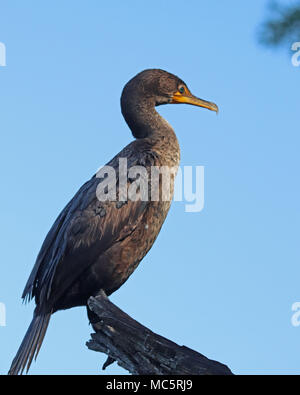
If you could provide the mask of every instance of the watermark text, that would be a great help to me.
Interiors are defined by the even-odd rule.
[[[295,313],[292,315],[291,322],[294,327],[299,327],[300,325],[300,302],[294,302],[292,306],[292,311]]]
[[[140,165],[128,166],[127,158],[119,158],[118,167],[106,165],[99,169],[95,177],[101,179],[97,187],[96,194],[99,201],[103,202],[108,201],[116,201],[125,203],[129,200],[134,202],[138,201],[167,202],[173,199],[177,202],[186,202],[185,207],[185,212],[199,212],[203,210],[204,206],[204,166],[186,166],[180,167],[176,166],[172,167],[166,166],[149,166],[145,167]]]
[[[0,42],[0,65],[1,67],[5,67],[6,65],[6,47],[4,43]]]
[[[6,307],[4,303],[0,302],[0,327],[5,327],[6,325]]]
[[[291,50],[295,52],[292,57],[291,60],[293,66],[295,67],[299,67],[300,65],[300,42],[294,42],[292,45]]]

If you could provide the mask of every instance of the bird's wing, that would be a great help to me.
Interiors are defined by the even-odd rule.
[[[31,274],[25,287],[22,297],[27,300],[34,297],[41,302],[49,299],[53,289],[53,283],[60,283],[60,289],[55,291],[57,297],[65,292],[78,276],[92,264],[100,254],[104,253],[114,242],[125,238],[135,229],[141,219],[148,205],[148,201],[135,201],[129,200],[123,205],[116,201],[99,202],[96,194],[97,186],[103,181],[95,176],[83,185],[61,213],[50,230],[42,246]],[[145,152],[141,163],[136,155],[134,160],[129,160],[129,166],[141,164],[145,165]],[[153,155],[150,153],[146,168],[149,173],[149,165],[153,164]],[[55,279],[57,271],[61,278]],[[64,268],[64,261],[68,261],[68,265]],[[115,166],[115,159],[109,163]]]
[[[76,194],[59,215],[49,231],[43,243],[33,268],[23,292],[22,297],[25,301],[31,299],[36,295],[36,291],[39,285],[41,284],[43,276],[51,267],[54,267],[57,259],[63,255],[60,252],[63,242],[63,235],[66,231],[67,225],[72,217],[85,193],[91,188],[93,179],[93,178],[82,186]]]

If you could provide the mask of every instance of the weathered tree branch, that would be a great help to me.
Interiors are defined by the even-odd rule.
[[[218,362],[209,359],[197,352],[184,346],[180,346],[173,342],[161,336],[154,333],[130,317],[111,302],[106,296],[102,291],[96,298],[91,297],[88,302],[90,310],[99,318],[99,322],[92,324],[96,333],[91,334],[92,339],[86,343],[87,347],[92,350],[105,353],[109,356],[102,369],[104,369],[116,360],[119,365],[133,374],[143,375],[147,374],[162,375],[232,375],[232,373],[228,367]]]

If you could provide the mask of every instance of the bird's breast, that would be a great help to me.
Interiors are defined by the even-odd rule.
[[[158,144],[153,146],[152,151],[152,155],[155,159],[151,165],[147,167],[149,194],[148,193],[149,200],[143,213],[139,219],[138,224],[130,236],[112,246],[107,255],[107,264],[108,270],[107,283],[110,286],[106,289],[108,293],[112,293],[124,283],[136,268],[140,262],[152,247],[159,233],[169,211],[174,192],[174,184],[180,160],[180,152],[178,143],[175,134],[172,139],[166,138],[161,140]]]

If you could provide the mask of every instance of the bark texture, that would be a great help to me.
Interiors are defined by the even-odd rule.
[[[133,319],[121,310],[108,299],[103,291],[96,297],[91,297],[88,303],[90,310],[99,318],[98,322],[92,324],[95,333],[91,334],[91,339],[86,344],[89,349],[107,354],[108,356],[107,360],[103,366],[104,369],[115,361],[122,367],[132,374],[141,375],[233,375],[227,366],[219,362],[208,359],[203,355],[185,346],[180,346],[173,342],[153,332]]]

